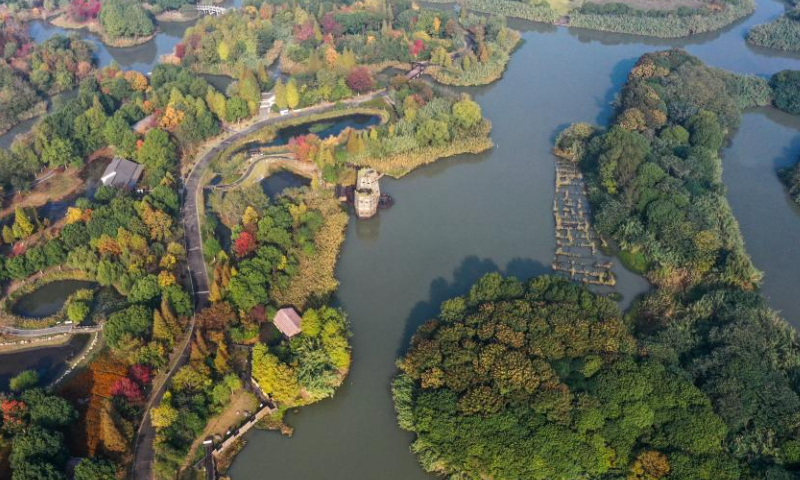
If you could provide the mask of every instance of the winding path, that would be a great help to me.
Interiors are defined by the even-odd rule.
[[[218,143],[201,155],[185,180],[185,196],[181,214],[185,231],[188,271],[193,294],[195,311],[203,310],[208,304],[209,279],[202,251],[201,220],[198,199],[203,190],[201,180],[213,158],[237,141],[267,126],[278,124],[293,119],[305,117],[335,109],[337,104],[327,102],[319,105],[298,110],[281,116],[269,117],[262,110],[255,123],[227,137],[218,137]],[[150,419],[150,409],[160,403],[172,375],[186,362],[195,326],[194,315],[190,321],[184,340],[174,351],[168,369],[154,385],[135,439],[134,450],[134,458],[130,471],[130,478],[137,480],[149,480],[153,478],[153,471],[155,431]],[[386,95],[385,89],[339,102],[340,105],[351,106],[359,105]]]

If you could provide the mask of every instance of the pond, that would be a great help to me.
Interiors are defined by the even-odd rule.
[[[19,298],[12,308],[13,313],[27,318],[44,318],[55,314],[60,311],[69,296],[81,289],[92,288],[95,284],[89,281],[71,280],[60,280],[48,283],[29,293]]]
[[[3,360],[0,364],[0,391],[8,391],[8,381],[23,370],[34,369],[40,374],[40,385],[45,385],[54,380],[65,370],[67,361],[71,360],[85,348],[91,336],[87,334],[75,335],[67,342],[61,345],[36,348],[5,354],[1,356]]]
[[[376,115],[356,114],[327,120],[306,123],[294,126],[283,128],[279,130],[275,139],[268,143],[263,145],[269,147],[287,145],[292,138],[312,133],[323,139],[333,136],[337,136],[346,129],[351,128],[357,130],[363,130],[381,123],[381,118]]]
[[[237,456],[228,474],[239,480],[261,479],[265,470],[277,478],[418,480],[438,478],[423,472],[409,446],[412,437],[397,427],[389,386],[396,371],[395,359],[406,350],[411,332],[436,313],[442,300],[465,292],[484,273],[498,270],[525,278],[549,272],[555,246],[552,207],[554,188],[554,158],[550,152],[555,135],[567,124],[580,121],[605,125],[612,113],[611,102],[640,54],[680,45],[711,65],[738,72],[769,75],[785,68],[800,69],[800,56],[753,49],[744,43],[744,33],[753,25],[775,17],[785,10],[783,3],[761,0],[754,15],[722,31],[682,40],[671,41],[515,22],[511,25],[522,30],[525,42],[514,54],[504,78],[491,86],[469,89],[493,124],[494,149],[483,154],[455,156],[418,170],[400,180],[385,179],[381,181],[398,201],[392,209],[366,221],[351,220],[337,270],[339,303],[347,312],[352,326],[353,362],[350,375],[335,397],[288,415],[287,422],[295,428],[292,438],[255,429],[246,436],[249,445]],[[763,289],[769,300],[794,326],[800,326],[800,302],[795,292],[800,280],[800,255],[796,254],[800,228],[800,212],[790,204],[775,174],[776,167],[795,161],[800,153],[800,121],[771,109],[748,111],[724,156],[724,178],[732,208],[741,225],[748,252],[765,275]],[[644,280],[617,267],[619,292],[624,296],[623,306],[648,286]]]
[[[280,170],[263,179],[260,183],[264,192],[270,199],[274,199],[286,189],[291,188],[296,188],[310,185],[310,181],[308,178],[298,175],[286,170]]]

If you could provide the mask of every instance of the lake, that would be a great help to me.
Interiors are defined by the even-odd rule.
[[[367,221],[351,219],[336,275],[341,283],[337,303],[348,312],[353,332],[353,362],[350,375],[335,397],[288,415],[287,422],[296,428],[292,438],[257,430],[247,434],[248,446],[239,454],[228,474],[237,480],[262,479],[265,471],[274,478],[344,480],[360,479],[417,480],[436,478],[423,472],[408,447],[412,437],[397,427],[390,392],[390,380],[396,372],[395,359],[403,353],[415,328],[436,313],[443,299],[466,293],[472,283],[485,273],[497,270],[524,278],[549,272],[555,246],[552,206],[554,189],[554,158],[550,151],[555,134],[568,124],[580,121],[605,125],[612,113],[611,101],[622,86],[629,70],[641,54],[674,46],[682,47],[711,65],[736,72],[766,76],[786,68],[800,69],[800,56],[748,46],[743,39],[748,28],[782,14],[785,5],[771,0],[760,0],[754,15],[723,30],[682,40],[661,40],[512,21],[512,26],[523,31],[524,43],[514,54],[504,79],[490,86],[467,89],[483,107],[484,114],[493,122],[496,148],[483,154],[455,156],[420,169],[400,180],[384,179],[381,188],[398,200],[394,207]],[[790,203],[774,172],[780,167],[793,163],[800,153],[800,120],[770,108],[748,110],[724,155],[724,176],[730,202],[756,266],[765,272],[763,289],[773,307],[796,327],[800,326],[800,303],[794,290],[800,282],[800,255],[796,254],[800,228],[800,211]],[[150,72],[159,54],[170,52],[188,24],[163,26],[161,34],[150,43],[131,49],[99,48],[101,66],[114,58],[124,67]],[[644,280],[617,267],[617,291],[623,295],[623,306],[649,287]]]
[[[249,445],[239,454],[228,473],[236,480],[261,479],[266,471],[274,478],[349,480],[355,479],[416,480],[437,478],[422,471],[408,447],[413,437],[397,428],[389,384],[396,371],[394,360],[404,351],[415,328],[436,313],[441,300],[464,293],[484,273],[498,270],[523,277],[549,272],[555,246],[552,207],[554,188],[554,158],[550,152],[554,136],[567,124],[580,121],[606,125],[613,110],[610,103],[623,84],[630,69],[641,54],[678,45],[709,64],[737,72],[769,75],[785,68],[800,69],[800,56],[747,47],[743,36],[751,26],[779,15],[784,8],[782,3],[760,0],[755,15],[720,32],[677,41],[656,40],[513,21],[513,27],[523,30],[524,43],[514,54],[504,79],[488,87],[466,89],[477,99],[494,126],[495,149],[480,155],[455,156],[418,170],[400,180],[383,179],[382,188],[398,201],[394,207],[367,221],[351,220],[336,275],[342,284],[336,297],[349,316],[353,332],[353,362],[350,375],[335,397],[286,416],[295,431],[291,439],[274,432],[253,431],[246,436]],[[770,301],[794,326],[800,326],[800,301],[793,292],[800,283],[800,255],[795,254],[800,233],[800,212],[790,204],[775,174],[776,168],[792,163],[800,153],[800,120],[768,108],[746,112],[740,129],[724,153],[724,176],[730,201],[756,266],[765,271],[764,290]],[[624,295],[624,304],[647,287],[645,281],[618,268],[618,291]]]

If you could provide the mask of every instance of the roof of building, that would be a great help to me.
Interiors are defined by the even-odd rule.
[[[293,337],[301,332],[301,318],[294,308],[284,308],[277,311],[273,319],[273,322],[280,332],[289,338]]]
[[[117,157],[115,157],[105,170],[101,178],[103,185],[112,186],[122,188],[133,189],[141,176],[143,170],[143,166],[131,161]]]

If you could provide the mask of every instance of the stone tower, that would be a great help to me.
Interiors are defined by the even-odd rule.
[[[380,175],[376,170],[369,168],[358,170],[355,194],[355,202],[356,215],[360,218],[368,218],[376,214],[380,197],[380,190],[379,183]]]

